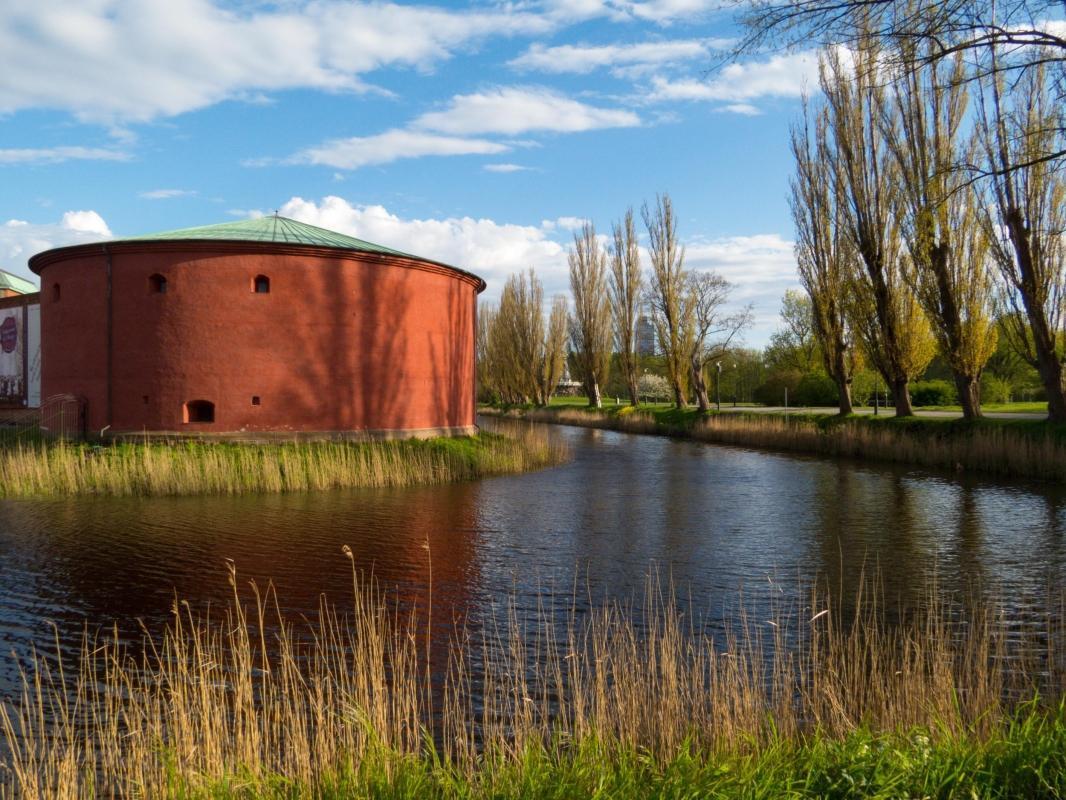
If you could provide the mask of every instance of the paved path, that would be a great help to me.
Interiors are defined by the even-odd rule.
[[[825,414],[835,414],[839,410],[835,407],[760,407],[733,407],[723,402],[722,412],[737,412],[787,414],[808,414],[812,413]],[[1017,412],[984,412],[987,418],[1006,419],[1046,420],[1047,413]],[[962,416],[961,412],[948,411],[916,410],[916,416],[938,418],[958,418]],[[873,408],[863,407],[854,409],[856,414],[865,415],[873,415]],[[881,408],[879,414],[894,415],[894,409]]]

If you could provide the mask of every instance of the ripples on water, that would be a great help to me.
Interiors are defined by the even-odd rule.
[[[350,545],[357,563],[405,602],[425,603],[432,561],[434,622],[444,638],[461,622],[476,624],[500,612],[512,597],[520,613],[534,609],[549,593],[569,598],[576,585],[582,602],[640,597],[650,570],[659,568],[712,624],[741,602],[759,608],[772,601],[803,605],[813,578],[822,578],[844,597],[854,594],[864,573],[878,572],[888,595],[907,605],[920,604],[934,575],[942,592],[976,591],[1005,603],[1020,625],[1041,615],[1049,596],[1061,590],[1066,569],[1066,492],[1060,487],[777,454],[587,429],[556,428],[575,454],[572,463],[550,470],[450,486],[290,495],[134,499],[0,500],[0,696],[10,695],[17,675],[10,651],[25,653],[30,643],[52,640],[51,621],[65,638],[76,641],[84,627],[111,626],[136,636],[140,619],[153,631],[162,630],[176,595],[197,609],[225,604],[230,595],[225,559],[233,559],[242,580],[273,581],[289,615],[314,614],[322,593],[342,605],[350,597],[351,571],[340,547]]]

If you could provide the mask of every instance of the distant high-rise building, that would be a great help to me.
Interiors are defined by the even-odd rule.
[[[636,348],[638,356],[654,356],[657,352],[655,327],[650,318],[646,315],[642,314],[638,319],[636,327]]]

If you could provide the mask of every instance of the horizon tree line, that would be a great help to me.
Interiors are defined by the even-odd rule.
[[[631,406],[641,402],[637,326],[645,311],[650,319],[663,357],[675,407],[683,408],[691,396],[701,411],[708,411],[710,404],[706,371],[753,321],[752,307],[729,311],[733,285],[717,273],[685,269],[685,250],[678,240],[675,215],[669,194],[662,194],[652,206],[644,204],[641,213],[648,239],[649,269],[645,270],[632,207],[612,227],[610,238],[598,236],[594,224],[587,222],[575,233],[568,254],[570,297],[555,296],[547,322],[544,317],[543,285],[532,269],[508,277],[499,304],[478,311],[477,354],[481,387],[509,403],[546,405],[569,361],[592,407],[601,407],[604,388],[614,358],[621,371]]]

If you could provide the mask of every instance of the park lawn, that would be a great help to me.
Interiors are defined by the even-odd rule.
[[[1042,413],[1046,414],[1048,409],[1046,401],[1035,401],[1031,402],[991,403],[982,405],[982,410],[986,412],[1007,413]],[[944,411],[962,413],[962,408],[958,405],[945,405],[943,406],[928,406],[919,408],[918,410],[931,411]]]

